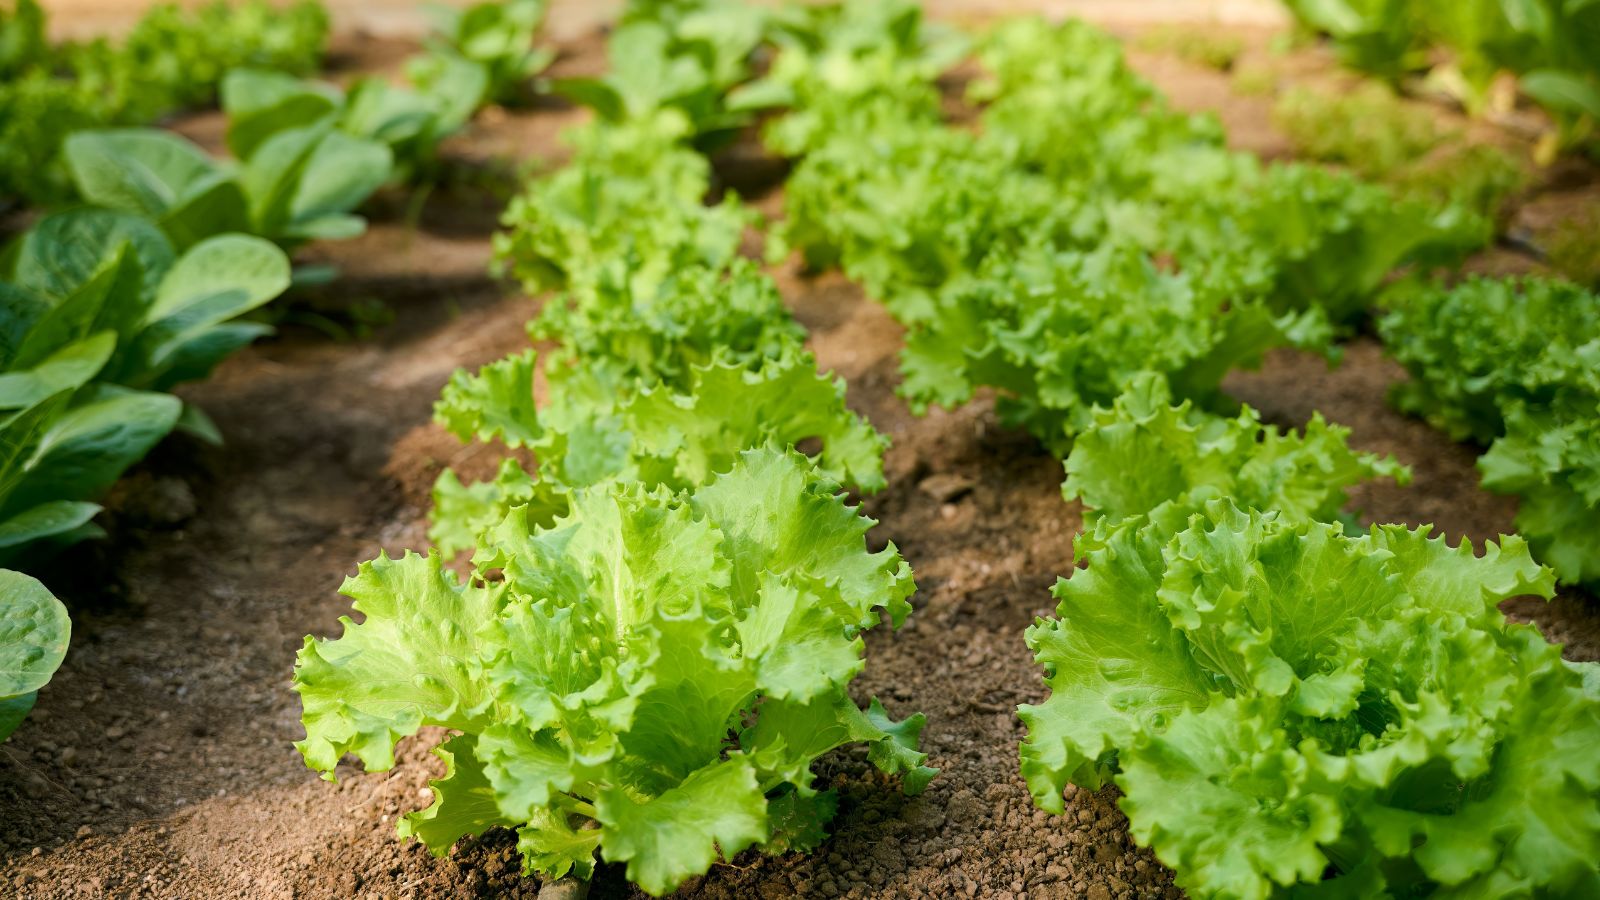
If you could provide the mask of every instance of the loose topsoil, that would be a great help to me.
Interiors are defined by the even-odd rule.
[[[395,817],[428,803],[436,733],[405,742],[393,772],[368,774],[346,765],[333,785],[307,771],[291,743],[302,735],[290,668],[304,634],[333,635],[349,604],[335,590],[361,559],[424,545],[428,489],[442,465],[486,468],[491,462],[429,424],[431,402],[454,367],[479,365],[526,345],[521,326],[537,306],[485,274],[498,198],[484,175],[433,192],[415,230],[404,223],[405,197],[381,198],[367,237],[314,251],[345,270],[331,290],[293,305],[278,337],[245,350],[183,395],[212,415],[228,440],[220,449],[171,439],[110,498],[112,539],[75,549],[43,574],[74,610],[72,651],[25,726],[0,749],[0,895],[23,897],[298,898],[536,897],[539,882],[521,878],[511,833],[464,841],[444,860],[394,838]],[[1167,870],[1131,841],[1113,791],[1070,793],[1064,817],[1036,811],[1017,773],[1018,705],[1044,696],[1021,630],[1054,607],[1048,587],[1069,569],[1081,509],[1060,499],[1061,466],[1028,437],[998,426],[989,399],[916,419],[895,395],[900,328],[843,276],[774,270],[823,367],[848,379],[850,404],[892,438],[886,491],[865,501],[877,542],[894,541],[917,571],[916,612],[902,630],[869,635],[867,672],[853,685],[859,701],[876,694],[896,717],[925,711],[924,747],[943,772],[923,796],[907,800],[856,751],[823,758],[818,777],[842,795],[833,837],[813,856],[742,856],[684,887],[683,896],[724,898],[849,897],[1143,898],[1180,896]],[[1234,373],[1226,387],[1278,425],[1299,426],[1315,411],[1352,428],[1357,447],[1393,454],[1416,469],[1414,485],[1372,484],[1353,493],[1367,520],[1435,524],[1447,535],[1480,541],[1511,531],[1514,501],[1478,490],[1473,450],[1389,409],[1384,394],[1404,374],[1365,336],[1350,344],[1337,370],[1309,355],[1274,353],[1259,372]],[[1167,57],[1134,52],[1134,61],[1186,108],[1219,110],[1239,146],[1281,156],[1288,146],[1269,124],[1270,100],[1230,95],[1225,77]],[[550,105],[527,113],[491,115],[451,151],[460,160],[561,156],[553,134],[583,114]],[[1508,611],[1536,623],[1574,659],[1600,658],[1600,616],[1591,599],[1569,592],[1552,602],[1513,600]],[[782,199],[749,148],[722,161],[726,176],[775,214]],[[336,55],[348,69],[390,69],[411,45],[345,36]],[[566,43],[563,72],[594,72],[604,65],[600,36]],[[601,866],[591,897],[631,896],[619,867]],[[1475,261],[1475,268],[1511,272],[1534,267],[1517,254],[1496,250]],[[215,115],[177,123],[188,134],[215,144],[221,133]],[[1591,176],[1524,207],[1594,195]]]

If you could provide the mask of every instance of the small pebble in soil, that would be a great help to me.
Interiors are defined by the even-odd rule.
[[[969,477],[948,473],[939,473],[923,479],[918,486],[920,490],[938,502],[948,504],[959,499],[972,491],[976,483]]]

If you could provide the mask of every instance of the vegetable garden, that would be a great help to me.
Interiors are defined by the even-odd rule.
[[[559,2],[496,0],[436,12],[427,36],[374,37],[313,2],[152,8],[125,35],[62,41],[34,0],[0,6],[0,803],[0,888],[21,897],[1205,897],[1592,897],[1600,894],[1600,15],[1592,2],[1258,3],[1259,22],[1051,19],[963,4],[629,0],[596,31]]]

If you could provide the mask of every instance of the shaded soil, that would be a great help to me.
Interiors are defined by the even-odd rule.
[[[116,897],[382,898],[535,897],[505,831],[464,842],[443,861],[394,839],[394,818],[427,803],[436,732],[403,743],[394,771],[368,775],[344,766],[335,786],[306,771],[291,743],[303,734],[288,679],[304,634],[334,634],[349,604],[335,590],[359,560],[424,544],[428,486],[443,465],[487,465],[428,422],[432,400],[455,366],[477,366],[526,345],[522,325],[536,307],[484,274],[497,199],[494,178],[464,178],[431,196],[412,227],[405,197],[380,197],[368,236],[312,253],[343,268],[340,282],[291,306],[280,335],[231,358],[212,379],[183,391],[221,425],[228,445],[214,449],[172,440],[111,498],[113,540],[74,549],[44,574],[75,610],[72,651],[27,724],[0,751],[0,893],[25,898]],[[1112,792],[1072,794],[1061,818],[1035,810],[1017,773],[1018,705],[1044,696],[1020,630],[1053,607],[1047,588],[1070,568],[1080,509],[1059,499],[1060,466],[1027,437],[998,427],[988,399],[916,419],[895,395],[900,328],[840,275],[807,278],[784,266],[775,271],[822,365],[849,380],[851,404],[894,440],[886,462],[889,488],[864,506],[881,524],[872,539],[895,542],[918,572],[917,611],[902,631],[869,634],[868,670],[854,685],[859,701],[877,694],[896,717],[925,711],[924,746],[943,773],[923,796],[908,800],[850,749],[823,758],[818,779],[842,793],[834,837],[813,856],[741,857],[687,886],[683,895],[713,898],[852,897],[1142,898],[1179,896],[1166,870],[1132,843]],[[1413,486],[1364,485],[1352,500],[1371,520],[1437,524],[1446,534],[1481,540],[1511,530],[1514,502],[1476,489],[1475,451],[1389,409],[1383,396],[1401,372],[1365,337],[1350,344],[1340,369],[1299,353],[1273,354],[1260,372],[1234,373],[1226,387],[1279,425],[1299,425],[1315,410],[1351,428],[1358,447],[1394,454],[1416,469]],[[1289,151],[1269,123],[1267,101],[1230,95],[1226,78],[1155,54],[1134,57],[1183,107],[1218,109],[1240,144],[1276,156]],[[478,171],[502,157],[561,159],[553,134],[580,113],[555,107],[489,117],[452,152]],[[1568,593],[1552,604],[1516,601],[1511,612],[1536,622],[1575,659],[1600,659],[1600,617],[1591,600]],[[365,340],[338,339],[303,322],[344,322],[369,299],[383,314],[364,319]],[[725,161],[729,180],[753,186],[773,176],[747,154]],[[580,72],[600,65],[597,39],[574,42],[562,64]],[[629,896],[620,868],[601,867],[592,897]],[[355,68],[394,58],[369,40],[347,48]],[[1535,263],[1502,250],[1479,263],[1494,272]],[[220,142],[215,119],[184,122],[186,133]]]

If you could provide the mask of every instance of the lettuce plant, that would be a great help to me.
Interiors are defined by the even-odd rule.
[[[546,17],[547,0],[488,0],[463,8],[439,5],[427,8],[434,20],[434,34],[429,38],[425,52],[407,61],[407,77],[425,93],[435,89],[440,79],[463,62],[481,70],[483,88],[474,105],[479,106],[491,102],[514,104],[527,98],[530,80],[554,62],[557,53],[550,47],[534,47],[534,41]]]
[[[1032,244],[1071,247],[1095,233],[1076,192],[1058,190],[1049,179],[1016,169],[1002,156],[990,153],[968,135],[931,121],[887,117],[873,128],[843,133],[805,156],[785,184],[785,216],[768,252],[775,257],[797,248],[813,270],[837,265],[904,323],[926,322],[936,317],[937,294],[946,286],[976,273],[989,256]]]
[[[710,168],[707,159],[682,143],[687,127],[679,114],[669,111],[649,120],[576,129],[566,135],[574,147],[574,158],[560,170],[532,180],[501,216],[504,230],[494,236],[496,266],[520,280],[529,294],[560,287],[582,292],[597,290],[599,280],[627,272],[627,291],[650,294],[673,272],[700,266],[723,269],[736,258],[744,229],[754,218],[733,196],[712,207],[703,203],[710,186]]]
[[[792,319],[771,279],[749,262],[737,261],[725,272],[701,265],[676,272],[649,293],[639,293],[625,267],[608,266],[599,285],[552,299],[529,327],[531,338],[557,341],[543,368],[548,400],[542,411],[535,406],[533,385],[539,373],[532,350],[483,367],[475,376],[458,370],[435,406],[436,420],[462,440],[498,440],[511,448],[527,448],[540,460],[537,479],[517,459],[505,459],[493,479],[465,485],[447,468],[435,484],[431,539],[447,554],[473,545],[476,535],[519,503],[552,517],[565,508],[565,491],[609,477],[625,477],[682,489],[727,468],[736,452],[774,441],[783,446],[814,438],[822,443],[816,462],[825,476],[871,492],[883,487],[881,459],[886,440],[844,405],[842,383],[817,374],[814,359],[800,347],[805,331]]]
[[[803,342],[806,330],[792,318],[773,280],[747,259],[734,259],[726,271],[707,266],[693,266],[673,271],[650,292],[635,291],[636,280],[621,266],[604,266],[600,280],[588,291],[575,291],[548,300],[527,327],[531,340],[558,342],[547,367],[553,382],[562,377],[560,370],[582,370],[586,380],[616,392],[660,382],[680,391],[688,389],[691,369],[718,359],[741,363],[753,368]]]
[[[266,241],[238,234],[218,235],[177,254],[156,226],[134,215],[103,210],[73,210],[45,217],[0,260],[0,413],[0,564],[99,533],[89,520],[100,508],[91,502],[176,425],[211,440],[221,439],[205,414],[164,392],[183,381],[205,377],[221,358],[270,330],[257,323],[236,321],[236,317],[272,299],[289,285],[289,264],[282,252]]]
[[[1158,271],[1142,253],[1109,245],[1090,254],[1028,251],[1014,258],[996,255],[977,276],[951,286],[940,298],[936,314],[910,332],[902,358],[903,392],[916,412],[934,403],[949,406],[966,401],[980,385],[999,389],[1002,420],[1027,429],[1063,456],[1073,437],[1091,423],[1095,404],[1110,404],[1142,372],[1161,373],[1178,396],[1204,402],[1216,401],[1221,377],[1233,366],[1253,364],[1270,347],[1325,339],[1315,317],[1276,316],[1260,304],[1241,301],[1189,276]]]
[[[308,737],[298,745],[310,766],[331,776],[343,753],[354,753],[369,771],[391,768],[396,741],[430,724],[460,732],[436,748],[449,767],[427,809],[404,816],[397,831],[443,855],[458,838],[497,826],[516,828],[525,868],[548,878],[591,874],[598,857],[627,865],[628,878],[657,896],[752,845],[775,852],[816,845],[836,802],[814,788],[811,764],[841,744],[866,743],[870,759],[916,794],[934,774],[915,747],[923,717],[894,722],[876,701],[862,711],[845,690],[863,666],[861,633],[884,619],[897,626],[910,610],[911,573],[894,548],[868,553],[863,537],[872,524],[812,475],[810,463],[796,454],[765,449],[742,452],[729,470],[686,492],[611,481],[576,491],[561,519],[538,526],[519,508],[490,531],[474,557],[474,576],[463,585],[432,556],[369,561],[342,588],[365,618],[334,640],[307,639],[294,674]]]
[[[409,182],[427,180],[437,174],[439,143],[464,128],[481,104],[488,77],[478,64],[455,56],[440,57],[430,66],[428,82],[417,89],[396,85],[376,75],[358,79],[345,89],[268,70],[235,69],[222,81],[221,104],[228,117],[227,143],[235,157],[249,162],[259,151],[287,141],[283,135],[334,132],[367,144],[387,147],[393,159],[393,169],[383,168],[384,179]]]
[[[844,405],[844,383],[817,373],[813,356],[794,347],[755,366],[718,354],[707,364],[691,366],[682,390],[659,383],[603,384],[584,368],[552,368],[549,379],[552,402],[545,410],[535,410],[532,391],[536,356],[531,350],[485,367],[475,377],[459,370],[435,407],[436,419],[462,440],[500,440],[510,447],[529,447],[540,462],[537,479],[508,458],[494,479],[466,486],[447,468],[434,488],[435,511],[429,537],[447,554],[473,545],[478,534],[516,505],[528,505],[530,517],[543,521],[562,512],[569,490],[610,479],[682,491],[727,471],[742,451],[768,445],[794,445],[810,437],[822,441],[813,466],[824,481],[847,483],[869,492],[883,488],[882,457],[888,440]]]
[[[71,624],[65,607],[37,580],[18,572],[0,569],[0,742],[12,734],[34,705],[38,691],[48,683],[65,656],[69,643]]]
[[[1270,165],[1259,179],[1236,184],[1239,193],[1227,195],[1219,218],[1233,218],[1251,251],[1263,256],[1269,274],[1264,293],[1273,307],[1280,310],[1320,309],[1334,325],[1352,328],[1365,314],[1391,274],[1405,266],[1425,269],[1454,265],[1493,238],[1493,221],[1462,206],[1438,208],[1429,202],[1398,198],[1385,188],[1313,165]],[[1186,237],[1196,258],[1226,258],[1231,248],[1211,245],[1232,239],[1226,229],[1208,229],[1205,219],[1195,219]]]
[[[1396,387],[1393,397],[1400,409],[1421,415],[1459,439],[1468,438],[1490,447],[1479,463],[1485,489],[1520,496],[1516,524],[1539,556],[1563,582],[1600,585],[1600,426],[1600,294],[1563,282],[1540,279],[1508,280],[1470,279],[1455,288],[1429,287],[1405,294],[1380,324],[1387,350],[1410,371],[1412,379]]]
[[[1526,536],[1537,557],[1555,571],[1562,582],[1600,588],[1600,397],[1585,409],[1557,411],[1513,407],[1508,416],[1506,435],[1496,440],[1478,462],[1484,489],[1518,496],[1518,508],[1515,521],[1518,532]]]
[[[963,57],[968,43],[956,29],[927,20],[920,4],[906,0],[884,0],[870,3],[792,4],[774,11],[768,30],[779,51],[767,73],[734,91],[729,101],[737,109],[781,109],[784,113],[767,125],[763,138],[771,149],[787,156],[799,156],[812,152],[847,134],[865,137],[900,119],[939,120],[941,103],[934,81]]]
[[[1410,482],[1410,470],[1393,459],[1351,450],[1348,445],[1349,429],[1329,424],[1317,413],[1299,434],[1263,425],[1257,412],[1246,405],[1235,418],[1207,414],[1186,401],[1172,406],[1165,381],[1151,372],[1138,375],[1110,408],[1096,407],[1091,425],[1077,437],[1065,462],[1067,477],[1062,487],[1065,500],[1080,499],[1090,512],[1086,525],[1144,515],[1165,504],[1199,511],[1210,498],[1227,497],[1242,508],[1275,511],[1288,521],[1338,521],[1348,487],[1372,478],[1388,477],[1403,485]]]
[[[384,144],[347,135],[326,122],[280,132],[254,149],[252,155],[238,166],[218,162],[193,143],[171,132],[149,128],[78,132],[67,140],[65,153],[79,194],[91,204],[145,216],[158,222],[174,244],[185,248],[211,235],[235,230],[264,237],[289,250],[309,240],[351,238],[365,231],[366,221],[351,212],[387,180],[393,156]]]
[[[1059,814],[1066,782],[1092,789],[1115,782],[1134,837],[1176,870],[1179,885],[1196,898],[1265,898],[1313,891],[1331,896],[1589,896],[1600,889],[1593,853],[1600,837],[1600,701],[1595,664],[1571,664],[1531,626],[1506,624],[1495,604],[1522,594],[1551,595],[1552,580],[1515,536],[1487,546],[1483,556],[1402,526],[1376,526],[1366,535],[1347,537],[1339,526],[1238,509],[1227,500],[1212,500],[1199,513],[1173,503],[1115,525],[1102,521],[1084,567],[1056,585],[1057,618],[1038,621],[1026,634],[1052,692],[1044,703],[1019,710],[1030,732],[1021,750],[1022,771],[1040,807]]]
[[[1506,416],[1512,406],[1581,408],[1586,398],[1600,397],[1600,294],[1564,281],[1543,278],[1499,279],[1469,277],[1456,286],[1433,285],[1395,294],[1378,326],[1387,352],[1406,368],[1412,377],[1395,388],[1391,398],[1402,411],[1419,416],[1458,439],[1488,444],[1507,432]]]
[[[554,91],[594,109],[603,122],[614,125],[649,120],[667,112],[684,124],[685,137],[706,148],[724,143],[752,119],[749,111],[730,107],[728,93],[752,77],[755,52],[765,39],[767,12],[758,6],[727,0],[676,0],[672,2],[630,2],[607,43],[608,71],[603,77],[558,79],[551,84]]]

